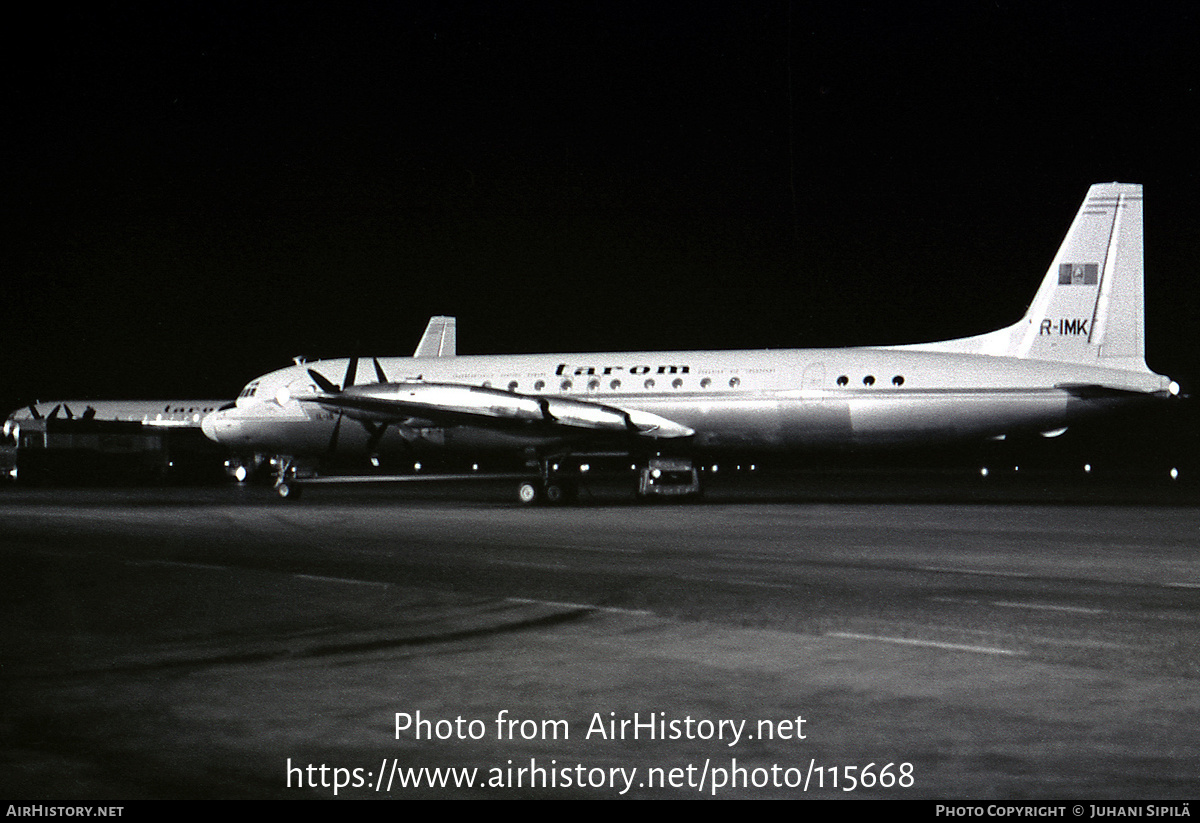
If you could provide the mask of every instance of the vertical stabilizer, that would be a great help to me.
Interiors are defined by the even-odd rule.
[[[434,316],[430,320],[413,356],[416,357],[452,357],[456,355],[456,317]]]
[[[978,336],[898,348],[980,354],[1083,364],[1149,374],[1144,357],[1143,255],[1142,185],[1110,183],[1092,185],[1023,319],[1012,326]]]
[[[1010,354],[1024,358],[1072,362],[1135,371],[1147,371],[1144,359],[1143,252],[1142,185],[1113,183],[1092,185],[1020,327],[1020,333],[1012,336]]]

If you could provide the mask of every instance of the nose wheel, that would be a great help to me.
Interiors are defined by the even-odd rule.
[[[294,481],[281,481],[275,484],[274,490],[277,496],[282,499],[289,500],[293,500],[298,499],[301,495],[302,487]]]
[[[297,478],[297,466],[294,458],[285,458],[280,461],[273,490],[280,499],[289,500],[296,500],[301,496],[302,485]]]

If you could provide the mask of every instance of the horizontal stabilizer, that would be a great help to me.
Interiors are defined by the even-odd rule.
[[[1122,388],[1097,384],[1056,384],[1055,388],[1068,392],[1071,396],[1082,399],[1145,397],[1147,393],[1142,390]],[[1169,390],[1162,390],[1162,396],[1169,396]]]

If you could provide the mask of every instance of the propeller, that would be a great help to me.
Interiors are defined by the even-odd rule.
[[[337,386],[313,368],[307,368],[308,373],[320,389],[327,394],[338,394],[353,385],[357,371],[358,359],[356,355],[349,360],[346,373],[341,387]],[[326,452],[327,458],[331,458],[336,452],[343,412],[339,411]]]
[[[346,373],[340,387],[313,368],[306,369],[310,376],[320,389],[327,394],[336,395],[355,385],[359,358],[355,356],[349,359]],[[388,424],[362,420],[360,422],[368,433],[367,452],[373,455],[387,430]],[[339,410],[327,450],[327,456],[331,457],[335,454],[344,413]],[[378,359],[372,358],[378,384],[390,382]]]

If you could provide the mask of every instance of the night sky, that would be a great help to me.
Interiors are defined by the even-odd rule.
[[[250,378],[288,364],[292,357],[410,354],[430,314],[456,315],[460,353],[807,347],[915,342],[984,332],[1020,319],[1090,183],[1118,180],[1145,184],[1148,362],[1200,392],[1199,236],[1194,200],[1200,144],[1200,16],[1188,2],[1119,9],[1103,4],[954,3],[457,3],[443,2],[54,4],[9,23],[3,57],[4,139],[0,413],[39,398],[233,397]]]

